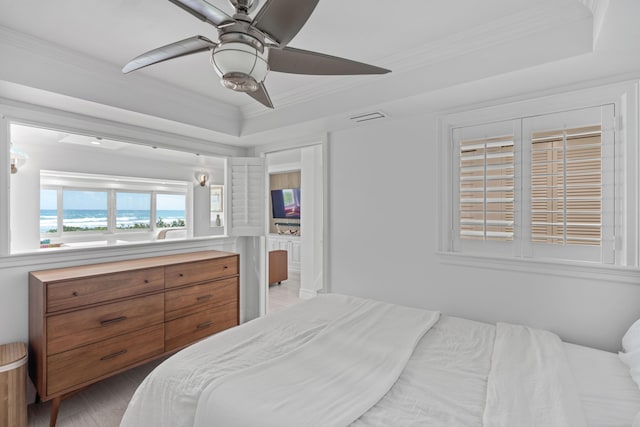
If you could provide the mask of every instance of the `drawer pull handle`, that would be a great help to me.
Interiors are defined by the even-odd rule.
[[[76,291],[73,291],[72,294],[72,296],[76,297],[80,294]]]
[[[183,277],[185,275],[183,273],[179,273],[179,277]]]
[[[111,319],[100,321],[101,326],[106,326],[120,322],[125,320],[128,318],[125,316],[121,316],[119,317]]]
[[[210,326],[214,324],[214,322],[213,321],[210,321],[202,323],[198,325],[197,324],[197,329],[203,329]]]
[[[229,267],[226,265],[224,265],[224,269],[228,269]]]
[[[147,280],[146,278],[144,281],[145,284],[148,284],[149,282],[148,278]]]
[[[199,302],[208,300],[212,298],[212,295],[210,294],[202,296],[198,297],[197,296],[197,301]]]
[[[105,361],[119,356],[124,354],[127,353],[127,350],[125,349],[112,354],[101,357],[100,361]]]

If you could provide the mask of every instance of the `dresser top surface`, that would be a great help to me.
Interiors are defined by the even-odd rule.
[[[229,257],[239,255],[236,253],[212,250],[169,255],[149,257],[144,258],[91,264],[36,271],[30,272],[30,275],[36,278],[42,282],[52,282],[71,279],[81,277],[94,276],[118,272],[158,267],[169,265]]]

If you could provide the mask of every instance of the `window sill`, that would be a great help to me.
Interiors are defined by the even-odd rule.
[[[554,276],[600,280],[640,285],[640,269],[622,266],[606,265],[593,263],[520,258],[492,257],[480,255],[474,255],[451,252],[438,252],[439,259],[442,264],[479,268],[549,275]]]
[[[221,235],[186,239],[177,239],[157,241],[135,242],[129,242],[125,244],[84,247],[69,247],[57,249],[43,249],[32,252],[17,253],[5,256],[0,256],[0,269],[54,263],[61,263],[85,261],[92,262],[106,262],[124,257],[140,258],[141,257],[168,254],[178,251],[187,251],[217,249],[227,251],[226,247],[235,245],[236,237]]]

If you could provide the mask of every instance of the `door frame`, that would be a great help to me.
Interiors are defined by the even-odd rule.
[[[318,289],[318,293],[325,293],[330,292],[330,286],[328,278],[329,267],[328,264],[329,240],[328,211],[328,140],[326,134],[321,137],[313,138],[308,140],[286,143],[277,143],[258,146],[254,147],[254,155],[260,157],[265,157],[269,154],[315,146],[321,146],[322,166],[322,184],[323,188],[322,209],[321,217],[322,221],[322,288]],[[269,249],[266,240],[268,236],[269,213],[268,209],[269,203],[269,172],[267,163],[265,158],[265,190],[264,194],[265,202],[265,244],[262,246],[263,250],[262,258],[265,260],[264,267],[261,272],[259,303],[259,315],[262,316],[268,313],[268,251]],[[304,266],[301,264],[301,279]]]

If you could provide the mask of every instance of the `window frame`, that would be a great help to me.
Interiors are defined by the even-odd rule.
[[[0,159],[5,160],[0,164],[9,165],[10,128],[13,124],[36,127],[81,135],[99,135],[107,139],[193,154],[220,159],[224,162],[224,170],[230,158],[246,155],[246,148],[221,143],[185,134],[178,134],[169,130],[116,121],[112,121],[59,109],[15,100],[0,101]],[[18,260],[37,260],[41,258],[67,260],[73,258],[92,259],[96,253],[115,254],[130,254],[138,257],[145,253],[153,253],[168,247],[183,250],[198,248],[206,249],[221,242],[235,242],[225,225],[222,234],[202,233],[190,229],[186,240],[168,240],[160,245],[155,241],[133,242],[127,245],[111,245],[79,249],[71,248],[64,251],[21,250],[15,251],[11,244],[12,186],[8,166],[0,174],[0,264],[4,263],[10,266]],[[187,221],[192,221],[192,227],[199,227],[199,222],[194,219],[194,192],[192,186],[187,197]],[[224,177],[226,185],[227,175],[225,171]],[[31,161],[27,167],[32,167]]]
[[[159,231],[170,227],[157,227],[157,196],[161,194],[180,195],[185,196],[185,223],[188,228],[187,214],[188,210],[188,189],[190,182],[179,182],[169,183],[164,179],[144,179],[144,186],[155,185],[154,190],[140,189],[139,179],[134,177],[110,176],[100,175],[101,178],[113,178],[117,185],[107,181],[102,185],[98,185],[91,181],[95,176],[91,174],[72,174],[64,172],[48,171],[42,171],[46,175],[53,176],[57,173],[61,174],[59,178],[54,178],[55,182],[41,183],[40,190],[53,190],[57,192],[57,231],[53,233],[48,232],[40,233],[41,240],[51,238],[70,238],[74,240],[85,236],[90,238],[103,237],[107,235],[124,235],[134,233],[146,233],[153,234]],[[64,231],[63,226],[64,222],[63,215],[64,211],[63,194],[66,190],[107,192],[107,230],[78,231]],[[127,193],[150,194],[150,228],[126,229],[117,227],[117,208],[116,193]],[[86,185],[81,181],[86,180]],[[167,188],[171,186],[176,188]]]
[[[114,234],[122,232],[149,231],[155,231],[154,211],[155,199],[156,196],[155,191],[132,190],[125,188],[121,188],[117,189],[113,189],[111,193],[113,198],[113,208],[108,211],[113,211],[114,220],[113,225]],[[149,194],[149,228],[118,228],[118,210],[119,210],[117,202],[118,193],[141,194]],[[185,205],[185,213],[186,211],[186,203]]]
[[[493,123],[609,104],[613,104],[616,112],[614,121],[615,135],[614,144],[616,152],[615,161],[616,178],[615,196],[617,200],[614,222],[615,239],[611,241],[615,254],[614,267],[627,267],[636,268],[640,265],[638,232],[639,224],[638,166],[640,162],[637,145],[638,137],[638,82],[633,81],[548,96],[441,115],[438,120],[439,196],[439,228],[438,251],[443,262],[478,266],[478,260],[492,260],[484,265],[494,265],[494,261],[507,269],[521,270],[523,266],[530,265],[532,271],[539,271],[539,263],[570,265],[596,269],[608,266],[599,262],[543,259],[505,253],[472,253],[460,251],[455,245],[454,211],[457,207],[456,195],[452,194],[456,171],[453,166],[456,155],[452,137],[455,128]]]

